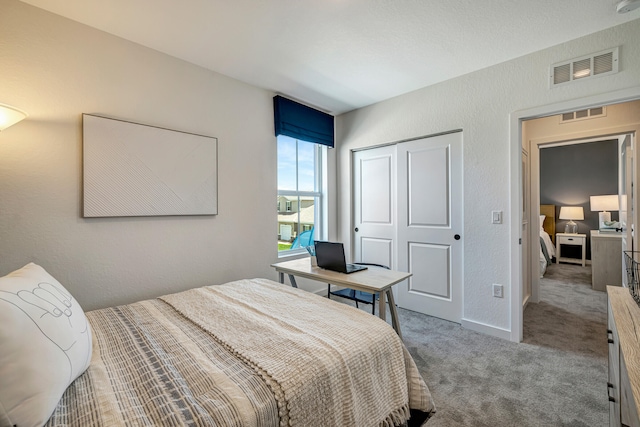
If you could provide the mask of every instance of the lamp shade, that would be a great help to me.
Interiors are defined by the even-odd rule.
[[[9,105],[0,104],[0,131],[5,129],[22,120],[27,117],[26,113],[14,107],[8,106]]]
[[[619,199],[618,195],[601,195],[599,196],[590,196],[590,207],[591,211],[619,211]]]
[[[564,220],[584,220],[584,211],[582,207],[572,207],[562,206],[560,210],[559,219]]]

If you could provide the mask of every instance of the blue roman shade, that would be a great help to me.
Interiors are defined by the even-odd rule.
[[[274,106],[275,136],[284,135],[301,140],[325,145],[334,148],[334,117],[331,115],[301,104],[278,95],[274,97]]]

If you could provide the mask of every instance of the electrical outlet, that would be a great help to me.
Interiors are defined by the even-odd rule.
[[[493,284],[493,296],[497,298],[503,298],[503,285],[497,284]]]

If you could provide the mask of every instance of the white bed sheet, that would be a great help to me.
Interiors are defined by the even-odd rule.
[[[555,257],[555,248],[548,233],[541,227],[540,230],[540,236],[542,239],[547,250],[547,252],[550,258]],[[542,278],[548,266],[547,261],[545,257],[542,249],[542,245],[540,245],[540,278]]]
[[[550,257],[554,257],[556,256],[555,251],[555,247],[552,241],[550,236],[545,230],[541,228],[540,231],[540,235],[543,239],[547,250],[547,252]]]

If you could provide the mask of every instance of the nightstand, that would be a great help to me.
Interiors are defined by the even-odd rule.
[[[558,263],[563,262],[580,264],[584,267],[586,263],[586,234],[576,234],[560,233],[556,233],[556,250],[557,254],[556,261]],[[561,257],[561,245],[570,245],[581,246],[582,250],[582,259],[572,258]]]

